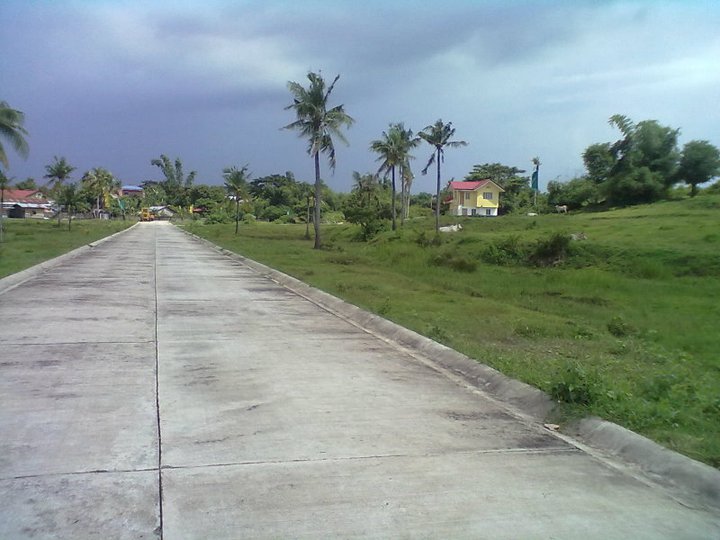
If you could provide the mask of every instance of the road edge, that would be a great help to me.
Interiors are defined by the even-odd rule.
[[[229,257],[242,263],[265,277],[298,294],[321,307],[350,321],[369,332],[402,347],[415,350],[432,362],[461,377],[464,381],[517,410],[524,416],[537,422],[543,422],[554,407],[553,399],[541,390],[511,378],[488,366],[457,351],[309,285],[296,278],[217,245],[206,239],[178,227],[183,232]],[[596,417],[588,417],[568,424],[561,429],[563,434],[579,441],[578,447],[592,449],[595,456],[601,459],[612,456],[635,473],[677,493],[679,498],[710,509],[720,510],[720,470],[668,449],[641,435],[619,425]]]
[[[66,261],[78,256],[91,249],[107,241],[136,227],[139,223],[136,223],[127,228],[74,249],[70,251],[52,258],[10,275],[0,278],[0,295],[24,283],[29,280],[42,274],[46,271]]]
[[[536,388],[509,377],[490,367],[455,350],[307,284],[298,279],[263,264],[221,247],[208,240],[178,227],[184,233],[224,255],[245,265],[261,275],[380,338],[410,351],[449,372],[532,421],[543,423],[556,404],[547,394]],[[627,472],[668,489],[670,495],[675,494],[682,504],[690,503],[707,509],[720,510],[720,470],[663,447],[647,438],[611,422],[596,418],[584,418],[564,426],[560,437],[600,459],[618,461]]]

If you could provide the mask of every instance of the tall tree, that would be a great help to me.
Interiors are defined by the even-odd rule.
[[[109,205],[109,200],[111,193],[117,192],[120,187],[120,183],[111,172],[103,168],[97,167],[86,172],[83,176],[81,180],[82,187],[95,198],[96,205],[94,213],[96,217],[100,215],[101,206],[105,207]]]
[[[197,173],[193,170],[186,176],[184,173],[182,161],[177,157],[173,163],[166,155],[161,154],[160,159],[151,159],[151,164],[158,167],[161,171],[165,179],[157,184],[161,186],[167,197],[167,204],[182,206],[185,202],[184,192],[192,186]]]
[[[677,180],[677,170],[680,154],[677,148],[677,140],[680,130],[660,125],[656,120],[646,120],[636,124],[626,116],[617,114],[610,117],[609,124],[619,130],[622,137],[614,143],[599,143],[589,146],[582,155],[588,173],[587,178],[598,185],[598,198],[604,196],[610,204],[632,204],[653,202],[665,196],[668,190]]]
[[[0,171],[0,243],[2,243],[4,239],[3,237],[4,233],[3,227],[3,223],[5,215],[4,202],[4,198],[5,190],[10,186],[10,180],[1,169]]]
[[[611,143],[597,143],[588,146],[582,155],[583,160],[587,173],[587,177],[595,183],[599,184],[605,181],[612,171],[615,164],[615,158],[611,151]]]
[[[76,211],[78,206],[81,201],[81,196],[76,184],[70,183],[62,186],[59,191],[58,203],[65,206],[68,216],[68,231],[71,231],[71,226],[73,211]]]
[[[0,101],[0,138],[6,139],[19,155],[24,158],[28,156],[28,145],[24,137],[28,134],[23,126],[24,122],[24,114],[20,111],[13,109],[4,101]],[[4,147],[0,141],[0,162],[6,169],[9,168],[9,162]]]
[[[697,185],[704,183],[719,175],[720,175],[720,152],[717,147],[705,140],[694,140],[685,144],[677,173],[677,178],[691,186],[691,196],[694,197],[697,193]]]
[[[15,188],[25,190],[37,190],[38,188],[37,184],[34,178],[29,177],[24,180],[15,182]]]
[[[240,216],[240,201],[248,198],[248,181],[250,177],[248,170],[248,164],[239,169],[234,166],[223,170],[224,185],[227,192],[235,201],[235,207],[236,211],[235,220],[235,234],[238,235]]]
[[[361,175],[357,172],[353,172],[353,178],[354,182],[351,194],[346,199],[343,206],[345,217],[348,222],[360,225],[360,235],[363,240],[367,241],[376,235],[383,228],[383,220],[387,218],[391,211],[387,200],[381,200],[381,196],[388,191],[380,186],[377,174],[369,174]]]
[[[300,185],[300,196],[304,199],[305,205],[305,213],[306,227],[304,239],[308,240],[310,239],[309,226],[311,219],[311,210],[313,206],[314,202],[315,194],[314,186],[306,182],[302,182]]]
[[[330,96],[340,76],[336,76],[332,83],[328,86],[320,73],[308,72],[307,77],[310,83],[306,89],[300,83],[289,81],[288,88],[293,98],[293,103],[287,106],[284,110],[294,110],[297,119],[283,128],[297,130],[300,136],[308,139],[308,154],[313,158],[315,167],[315,201],[314,224],[315,233],[314,248],[321,249],[320,222],[320,209],[322,197],[322,191],[319,156],[321,152],[327,154],[330,167],[334,172],[336,163],[333,136],[347,144],[345,137],[341,131],[343,127],[349,128],[355,121],[346,113],[342,104],[328,109]]]
[[[76,168],[69,164],[64,156],[60,158],[54,155],[54,162],[45,167],[47,173],[44,177],[49,179],[52,184],[51,191],[56,194],[59,194],[61,187],[66,180],[69,179],[70,175]],[[58,210],[58,225],[60,225],[61,212],[59,207]]]
[[[455,133],[455,128],[453,128],[451,122],[445,123],[439,118],[435,123],[424,128],[418,135],[422,139],[435,148],[422,172],[423,174],[427,174],[428,169],[433,163],[437,163],[436,208],[436,231],[439,235],[439,220],[441,204],[440,198],[441,184],[441,162],[444,162],[444,151],[445,147],[455,148],[468,145],[466,141],[455,141],[451,140]]]
[[[391,124],[387,132],[383,131],[381,139],[371,141],[370,146],[370,150],[380,155],[376,161],[382,161],[377,173],[391,174],[391,209],[392,231],[396,230],[396,169],[402,165],[404,159],[400,131],[401,124]]]

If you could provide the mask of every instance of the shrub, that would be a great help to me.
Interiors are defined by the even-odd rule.
[[[204,219],[206,224],[224,224],[234,222],[234,217],[230,216],[227,212],[221,209],[216,209],[206,215]]]
[[[553,233],[548,239],[539,239],[532,249],[529,257],[529,261],[536,266],[549,266],[560,263],[569,255],[571,239],[569,235],[561,233]]]
[[[444,266],[460,272],[472,272],[476,270],[477,266],[476,261],[461,256],[442,253],[434,255],[430,259],[430,263],[434,266]]]
[[[494,241],[485,248],[481,254],[481,258],[485,261],[492,264],[502,265],[523,264],[527,259],[527,248],[520,243],[520,236],[513,235],[503,239]]]
[[[612,318],[610,322],[608,322],[607,327],[608,331],[615,337],[625,337],[634,334],[636,331],[634,327],[628,323],[624,321],[622,317],[617,316]]]
[[[552,397],[557,400],[567,403],[585,405],[589,405],[596,400],[598,393],[598,385],[594,377],[587,372],[584,367],[575,362],[571,362],[566,364],[564,368],[558,375],[559,380],[552,385],[550,391]]]

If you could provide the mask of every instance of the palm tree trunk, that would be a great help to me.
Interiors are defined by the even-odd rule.
[[[440,206],[441,206],[440,197],[440,184],[441,180],[440,171],[440,160],[441,156],[438,148],[437,153],[437,177],[436,200],[436,234],[439,234]]]
[[[320,225],[321,211],[320,213],[321,199],[321,189],[320,174],[319,155],[319,151],[316,151],[314,156],[315,160],[315,198],[314,221],[314,230],[315,234],[314,245],[314,249],[321,249]]]
[[[405,217],[405,211],[406,191],[406,187],[404,171],[402,167],[400,168],[401,186],[401,214],[400,212],[401,220],[401,225],[404,225]]]
[[[395,166],[391,167],[392,189],[391,211],[392,215],[392,230],[395,231],[397,227],[396,222],[396,194],[395,171]]]
[[[310,239],[309,226],[311,217],[310,212],[310,204],[311,196],[307,194],[306,199],[306,224],[305,239],[308,240]]]
[[[4,228],[3,230],[4,225],[3,220],[5,212],[4,207],[4,186],[0,191],[0,243],[4,242]]]

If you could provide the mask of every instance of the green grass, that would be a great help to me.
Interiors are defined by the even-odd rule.
[[[537,216],[509,216],[492,219],[444,219],[449,223],[461,221],[465,230],[442,238],[436,246],[432,220],[413,220],[397,233],[385,232],[369,243],[356,242],[357,228],[350,225],[324,226],[325,249],[316,252],[304,237],[304,226],[263,224],[243,225],[235,238],[232,225],[183,225],[216,243],[278,269],[452,347],[511,376],[541,388],[563,403],[557,414],[561,420],[580,415],[595,414],[633,429],[668,447],[715,466],[720,466],[720,233],[720,196],[702,196],[692,199],[597,213]],[[563,257],[555,257],[554,237],[583,232],[588,239],[569,242]]]
[[[67,230],[67,223],[63,222],[59,228],[55,220],[13,219],[3,219],[4,240],[0,245],[0,278],[1,278],[52,258],[131,226],[134,221],[96,220],[73,220],[71,232]]]

